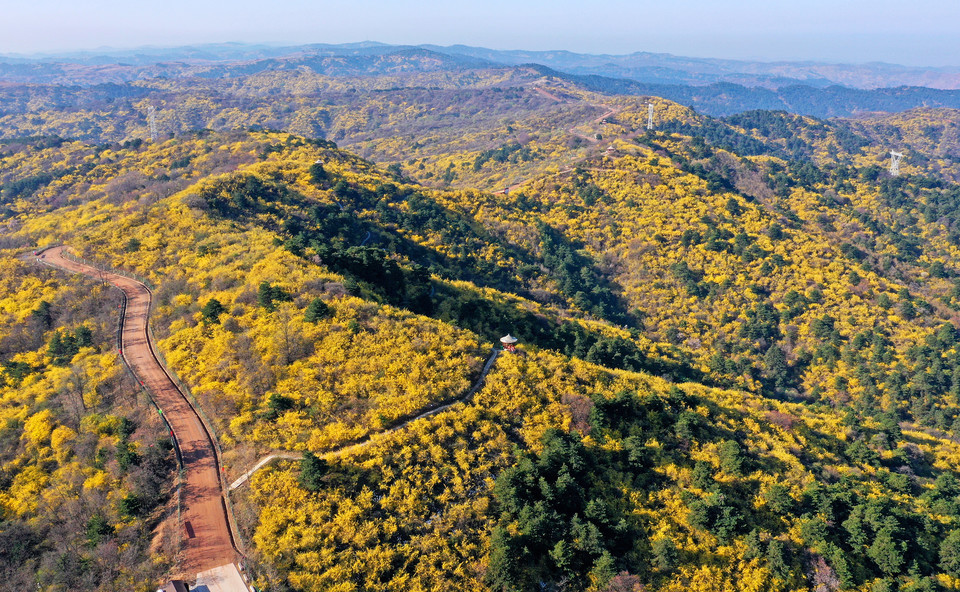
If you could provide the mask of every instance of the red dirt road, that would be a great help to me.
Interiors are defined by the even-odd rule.
[[[148,390],[171,426],[182,455],[185,471],[185,485],[181,518],[182,555],[178,570],[186,574],[193,574],[233,562],[236,557],[226,512],[218,465],[212,441],[197,413],[165,371],[155,355],[148,337],[147,326],[152,293],[143,284],[135,280],[66,259],[63,255],[64,247],[55,247],[42,253],[39,258],[49,264],[73,273],[80,273],[109,282],[122,290],[126,297],[126,306],[122,329],[122,355]]]

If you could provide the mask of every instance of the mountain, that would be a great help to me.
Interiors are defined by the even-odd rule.
[[[0,59],[0,80],[17,83],[71,85],[96,85],[106,83],[121,83],[154,78],[235,78],[267,71],[304,69],[328,76],[376,76],[400,72],[429,72],[437,70],[476,69],[491,66],[489,62],[473,57],[447,54],[416,47],[397,47],[372,44],[352,44],[345,46],[316,45],[293,48],[265,49],[261,47],[227,46],[202,46],[128,54],[122,53],[69,55],[64,58],[22,59]]]
[[[143,66],[164,62],[177,62],[201,64],[229,63],[288,57],[305,54],[318,55],[375,55],[393,52],[410,46],[395,46],[374,42],[359,42],[340,44],[325,44],[321,43],[292,46],[273,44],[221,43],[202,44],[173,47],[142,47],[130,49],[109,48],[59,53],[43,53],[31,55],[13,54],[0,54],[0,61],[11,63],[52,64],[65,63],[92,65],[123,64]]]
[[[821,118],[854,116],[866,113],[903,111],[919,107],[960,107],[960,91],[913,87],[887,88],[868,90],[856,89],[835,85],[820,88],[803,85],[784,86],[774,89],[751,87],[725,82],[699,86],[644,83],[626,79],[591,75],[568,74],[537,65],[530,65],[544,76],[565,80],[588,90],[609,94],[658,96],[695,108],[707,114],[716,116],[731,115],[752,110],[782,110]]]
[[[813,86],[779,78],[777,84],[762,86],[734,77],[717,77],[695,61],[678,65],[695,74],[694,78],[670,74],[632,78],[628,71],[610,76],[577,72],[602,71],[591,66],[596,60],[562,52],[498,52],[468,48],[412,47],[366,43],[341,46],[317,45],[267,49],[257,46],[198,46],[131,56],[131,62],[121,62],[123,55],[75,57],[62,60],[0,60],[0,95],[4,100],[0,114],[7,122],[0,134],[6,137],[34,133],[55,133],[88,139],[101,133],[102,126],[85,123],[83,131],[47,120],[42,111],[52,103],[60,110],[117,99],[145,98],[163,102],[177,94],[174,105],[195,104],[211,99],[216,102],[245,103],[265,85],[307,108],[307,116],[301,110],[294,119],[310,118],[332,100],[342,106],[345,99],[356,102],[345,93],[330,97],[330,91],[358,90],[362,92],[389,93],[411,88],[452,89],[522,86],[540,80],[609,95],[659,96],[694,108],[709,115],[722,116],[756,109],[781,110],[823,118],[858,116],[879,111],[892,112],[922,107],[960,107],[960,91],[903,86],[893,88],[859,89],[833,84],[824,77]],[[216,126],[217,117],[206,108],[208,123],[201,125],[194,114],[186,115],[186,122],[173,124],[174,130]],[[566,71],[536,63],[508,65],[528,58],[564,67]],[[100,136],[108,142],[126,138],[114,133]],[[290,122],[269,124],[286,130]],[[129,102],[120,105],[129,114]],[[308,93],[312,104],[303,105]],[[742,84],[715,80],[740,80]],[[278,84],[283,77],[287,87]],[[232,112],[228,120],[238,119]]]
[[[498,50],[460,45],[446,46],[429,45],[401,46],[369,42],[341,44],[308,44],[292,46],[232,43],[198,45],[168,48],[148,47],[127,50],[107,49],[57,54],[0,56],[0,63],[8,65],[3,77],[19,76],[23,82],[50,80],[51,73],[57,71],[56,64],[68,64],[93,68],[120,64],[143,68],[163,63],[179,63],[197,65],[221,64],[313,56],[351,58],[380,56],[422,48],[454,58],[469,57],[484,63],[508,66],[534,63],[572,74],[591,75],[632,80],[646,84],[701,85],[728,83],[772,89],[798,85],[820,88],[835,85],[867,90],[908,86],[950,90],[960,89],[960,67],[912,67],[881,63],[855,64],[836,64],[812,62],[763,62],[684,57],[661,53],[637,52],[626,55],[599,55],[560,51]],[[9,65],[31,65],[32,69],[12,70]]]
[[[785,86],[805,85],[816,88],[835,85],[868,90],[872,89],[905,86],[916,86],[948,90],[960,88],[960,68],[952,67],[935,68],[911,67],[882,63],[854,64],[832,64],[812,62],[761,62],[683,57],[669,54],[641,52],[625,55],[598,55],[559,51],[494,50],[483,48],[456,45],[447,47],[427,46],[436,51],[472,56],[503,64],[513,65],[535,63],[573,74],[590,75],[627,79],[650,84],[699,85],[726,82],[745,86],[775,89]]]
[[[142,275],[154,286],[153,336],[158,350],[207,415],[230,484],[271,454],[280,454],[226,496],[235,514],[248,572],[259,589],[839,590],[948,588],[960,573],[960,489],[954,472],[960,416],[960,291],[957,111],[930,108],[849,120],[825,120],[778,111],[750,111],[717,119],[659,97],[602,94],[584,88],[584,80],[536,66],[473,69],[443,64],[436,71],[330,78],[310,72],[269,69],[241,78],[195,78],[76,88],[9,87],[4,129],[75,130],[90,138],[18,137],[0,142],[0,244],[5,252],[0,324],[0,517],[0,570],[8,582],[57,589],[151,588],[158,573],[176,574],[177,501],[172,452],[158,418],[120,365],[111,342],[118,303],[99,282],[68,277],[33,264],[32,249],[63,242],[87,260]],[[519,351],[487,359],[507,332],[520,338]],[[387,69],[393,56],[374,47],[361,63]],[[156,105],[160,138],[147,140],[147,105]],[[906,153],[899,177],[886,172],[891,149]],[[653,105],[655,129],[646,130],[648,103]],[[410,60],[436,59],[417,50]]]

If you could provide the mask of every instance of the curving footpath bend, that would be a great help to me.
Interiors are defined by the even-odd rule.
[[[343,445],[318,454],[320,458],[327,460],[354,453],[389,435],[404,429],[410,424],[423,418],[437,414],[447,410],[460,403],[469,403],[482,386],[500,351],[494,348],[479,376],[468,391],[453,401],[422,412],[399,424],[384,431],[375,433],[358,442]],[[282,459],[291,460],[299,460],[303,458],[303,453],[285,452],[275,452],[264,457],[232,483],[229,487],[230,492],[241,486],[255,473],[261,468],[274,460]]]
[[[233,563],[237,557],[227,516],[217,460],[211,437],[195,410],[158,361],[147,333],[147,326],[152,296],[148,288],[138,281],[110,272],[103,272],[91,266],[75,262],[64,257],[65,246],[46,250],[38,256],[41,262],[74,273],[79,273],[109,282],[123,291],[126,298],[125,314],[122,320],[121,353],[138,378],[149,391],[173,430],[173,435],[181,452],[185,474],[181,532],[183,557],[179,567],[184,573],[193,574]]]

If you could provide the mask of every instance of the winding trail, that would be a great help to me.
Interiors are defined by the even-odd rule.
[[[594,124],[600,124],[606,119],[614,116],[618,114],[623,110],[623,106],[616,106],[611,108],[608,106],[595,103],[587,103],[583,101],[578,101],[583,104],[599,109],[608,109],[599,116],[590,121]],[[550,92],[544,88],[539,86],[533,86],[532,88],[536,93],[557,103],[563,103],[565,100]],[[582,134],[576,130],[576,125],[567,129],[567,132],[584,140],[592,144],[596,144],[600,141],[596,138]]]
[[[538,180],[542,180],[564,176],[575,171],[578,167],[568,167],[555,173],[546,176],[532,177],[521,181],[505,189],[492,192],[493,195],[507,195],[521,188],[527,184]],[[582,170],[593,172],[602,172],[608,169],[597,167],[587,167]]]
[[[41,263],[73,273],[78,273],[113,284],[125,295],[120,344],[121,354],[138,379],[150,393],[170,426],[182,459],[185,479],[184,486],[181,536],[183,556],[179,566],[181,571],[193,574],[233,563],[237,557],[232,532],[226,511],[226,498],[221,484],[219,464],[211,436],[194,408],[159,362],[147,332],[147,327],[152,297],[150,290],[142,283],[133,279],[68,259],[63,255],[67,247],[59,246],[42,252],[37,258]]]
[[[279,451],[266,456],[226,488],[222,482],[220,465],[211,436],[196,410],[160,362],[147,330],[152,300],[151,290],[140,281],[67,258],[65,246],[57,246],[38,253],[37,260],[42,264],[72,273],[78,273],[113,285],[123,292],[125,299],[122,311],[120,337],[120,354],[136,377],[151,395],[171,429],[185,474],[180,531],[183,555],[179,564],[180,571],[187,573],[203,572],[233,563],[238,556],[227,510],[227,492],[241,486],[262,467],[277,459],[300,460],[303,454]],[[352,453],[407,427],[411,423],[447,410],[457,404],[469,402],[480,389],[500,352],[494,348],[479,376],[465,393],[452,401],[424,411],[389,429],[370,435],[362,441],[344,445],[321,454],[320,458],[329,459]]]
[[[351,444],[347,444],[317,455],[324,460],[335,458],[358,451],[387,436],[405,428],[410,424],[424,418],[447,410],[457,404],[469,402],[482,386],[486,377],[497,358],[501,350],[494,349],[484,365],[480,375],[468,391],[453,401],[423,412],[389,429],[372,434],[362,441]],[[301,460],[304,454],[288,452],[274,452],[260,459],[256,464],[237,479],[230,485],[229,490],[231,491],[241,486],[255,473],[264,466],[275,460],[281,459],[292,460]]]
[[[602,114],[590,120],[590,123],[599,124],[623,111],[623,106],[611,106],[581,101],[575,101],[581,104],[604,110]],[[540,177],[534,177],[521,180],[503,189],[490,192],[494,195],[506,195],[518,190],[525,185]],[[557,103],[566,103],[566,100],[538,85],[532,85],[531,90],[544,97]],[[566,132],[583,140],[595,146],[602,141],[593,136],[589,136],[579,132],[576,125],[566,128]],[[553,177],[560,176],[573,171],[575,167],[570,167],[550,176]]]

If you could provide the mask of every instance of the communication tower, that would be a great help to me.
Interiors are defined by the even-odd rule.
[[[647,130],[653,130],[653,121],[654,107],[653,103],[648,103],[648,111]]]
[[[148,116],[150,136],[151,141],[155,142],[158,137],[158,128],[156,118],[156,111],[155,107],[151,105],[148,109]]]
[[[903,154],[895,151],[890,151],[891,159],[889,171],[892,177],[897,177],[900,173],[900,164],[903,158]]]

